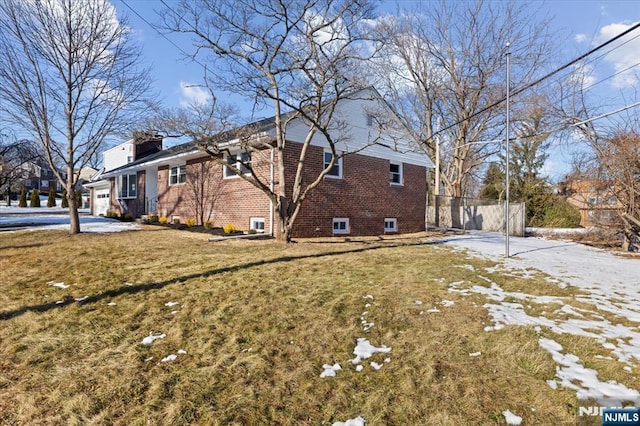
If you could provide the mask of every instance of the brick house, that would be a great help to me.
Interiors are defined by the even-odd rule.
[[[306,199],[295,222],[293,233],[294,237],[306,237],[340,235],[378,235],[386,233],[406,233],[424,230],[427,194],[427,171],[434,165],[421,149],[412,145],[406,137],[398,138],[396,132],[392,143],[379,143],[391,139],[378,135],[372,143],[371,101],[375,103],[376,111],[395,116],[389,106],[379,98],[342,101],[338,106],[346,114],[348,126],[343,131],[350,141],[336,148],[343,153],[329,173]],[[168,221],[195,219],[197,223],[210,222],[214,227],[232,223],[240,230],[252,229],[271,234],[277,233],[275,215],[271,201],[265,194],[190,142],[170,148],[149,153],[117,168],[105,171],[100,177],[109,183],[110,210],[135,217],[151,214],[167,217]],[[229,142],[228,152],[218,157],[242,170],[242,161],[249,161],[256,175],[277,190],[277,168],[274,142],[269,142],[247,148]],[[305,133],[293,120],[287,128],[287,141],[284,153],[286,188],[291,189]],[[314,180],[328,164],[331,156],[326,140],[316,136],[309,146],[303,176],[303,182]],[[273,134],[273,118],[250,124],[269,140]]]
[[[577,208],[580,212],[581,217],[580,226],[587,227],[616,225],[620,223],[620,215],[623,210],[623,206],[617,198],[615,186],[610,182],[600,180],[586,179],[569,179],[565,182],[562,182],[559,186],[559,194],[565,196],[568,203]]]

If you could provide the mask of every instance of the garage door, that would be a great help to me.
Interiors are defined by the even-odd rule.
[[[94,192],[94,205],[93,214],[97,216],[101,215],[105,216],[109,208],[110,203],[109,194],[110,190],[108,189],[96,189]]]

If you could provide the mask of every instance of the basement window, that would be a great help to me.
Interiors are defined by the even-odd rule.
[[[349,218],[333,218],[333,234],[348,234],[350,231]]]
[[[254,230],[258,233],[264,233],[265,227],[265,219],[263,218],[255,218],[255,217],[250,219],[250,230]]]
[[[397,218],[385,218],[384,221],[384,231],[387,233],[397,232]]]

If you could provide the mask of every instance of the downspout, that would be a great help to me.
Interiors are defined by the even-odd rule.
[[[425,226],[425,231],[429,231],[429,179],[430,175],[429,168],[425,166],[425,197],[426,199],[424,224]]]
[[[270,155],[270,190],[273,195],[274,192],[274,161],[275,159],[274,148],[275,147],[271,146]],[[270,236],[274,238],[274,229],[273,231],[274,223],[274,208],[273,199],[270,197],[269,219],[270,223]]]

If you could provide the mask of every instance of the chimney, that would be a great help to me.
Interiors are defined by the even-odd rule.
[[[140,159],[160,151],[162,150],[163,137],[154,132],[133,131],[134,155],[134,160]]]

